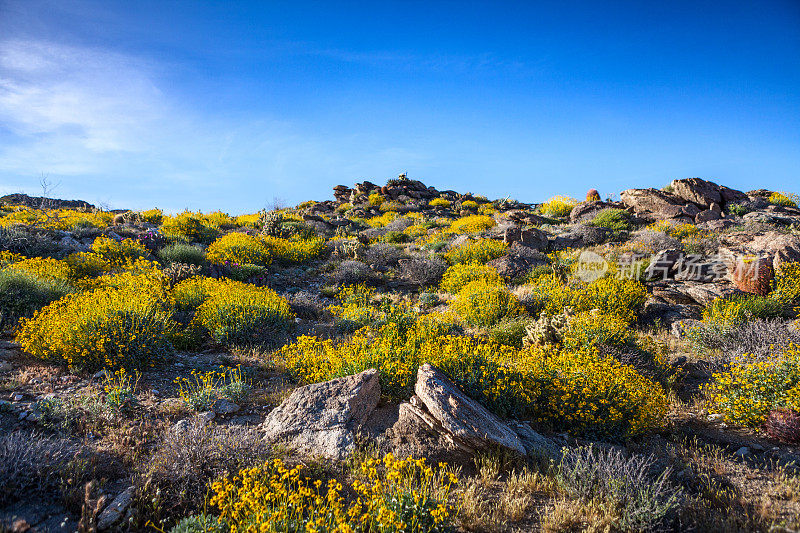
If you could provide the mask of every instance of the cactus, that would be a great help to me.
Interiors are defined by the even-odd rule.
[[[563,312],[550,317],[543,311],[537,320],[526,327],[526,336],[523,340],[523,345],[526,347],[533,345],[538,345],[561,344],[563,339],[563,334],[568,328],[570,319],[574,312],[569,308],[564,308]]]
[[[586,197],[586,201],[589,202],[593,202],[602,200],[601,199],[599,193],[596,189],[590,189],[587,193]]]
[[[286,232],[282,225],[284,221],[284,215],[280,212],[263,210],[259,212],[259,224],[262,234],[277,237],[284,237]]]
[[[771,291],[771,286],[774,279],[775,275],[770,257],[757,257],[749,256],[738,259],[734,267],[731,276],[738,289],[744,292],[765,296]]]
[[[201,267],[197,265],[193,265],[185,263],[173,263],[163,269],[163,273],[167,278],[171,286],[173,286],[179,282],[194,276],[199,275],[201,271]]]
[[[771,437],[785,442],[792,443],[800,442],[800,413],[788,408],[773,409],[768,415],[764,423],[764,431]]]

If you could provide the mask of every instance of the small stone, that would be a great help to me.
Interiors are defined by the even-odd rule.
[[[134,492],[134,486],[129,486],[112,501],[102,512],[98,517],[97,526],[98,530],[105,530],[110,528],[120,520],[130,505]]]
[[[749,447],[745,446],[744,446],[740,448],[735,452],[735,455],[740,457],[744,457],[750,454],[751,452]]]
[[[24,399],[24,395],[20,393],[15,393],[12,397],[12,401],[18,402]]]
[[[30,413],[27,411],[23,411],[19,414],[18,419],[19,421],[26,419]]]
[[[750,445],[750,448],[755,451],[763,451],[764,449],[765,448],[761,445],[757,443],[754,443]]]
[[[105,377],[106,375],[106,371],[104,370],[102,370],[98,372],[94,374],[93,374],[92,378],[95,379],[101,379]]]
[[[27,417],[26,420],[30,422],[36,422],[40,421],[42,418],[42,414],[37,412],[33,411],[35,412],[30,412]]]
[[[152,389],[151,391],[153,395],[158,396],[160,393],[160,391],[156,389]]]
[[[709,414],[708,416],[708,420],[713,422],[716,421],[721,420],[724,416],[723,414],[715,413],[713,414]]]
[[[219,399],[214,402],[212,409],[214,413],[220,415],[225,415],[232,414],[237,412],[241,409],[240,406],[228,400],[224,399]]]
[[[206,412],[202,412],[197,415],[197,418],[201,420],[202,422],[206,423],[210,422],[215,419],[216,414],[212,411],[208,411]]]

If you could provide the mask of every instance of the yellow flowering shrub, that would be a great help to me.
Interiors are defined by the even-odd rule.
[[[185,211],[176,215],[164,217],[161,228],[161,233],[166,237],[175,240],[184,240],[192,242],[210,242],[218,235],[219,230],[211,226],[207,221],[202,213],[194,213],[189,211]]]
[[[66,281],[73,278],[73,272],[67,262],[51,258],[43,258],[37,257],[35,258],[26,258],[13,263],[8,268],[27,272],[41,278],[48,278]]]
[[[376,532],[441,533],[452,529],[451,522],[456,512],[448,503],[452,489],[458,482],[458,478],[441,463],[437,473],[422,459],[397,459],[390,453],[382,459],[366,459],[358,465],[358,477],[346,491],[339,481],[332,479],[326,483],[307,474],[302,464],[290,468],[279,459],[259,467],[242,470],[233,478],[214,482],[211,487],[211,504],[220,510],[220,518],[230,529],[231,533],[250,532],[263,532],[326,531],[348,533],[372,531]]]
[[[462,210],[463,209],[470,210],[474,211],[478,209],[479,204],[476,202],[472,200],[466,200],[461,203]]]
[[[458,263],[449,267],[445,272],[440,283],[441,290],[454,294],[457,294],[461,289],[472,281],[481,280],[496,284],[503,284],[502,279],[494,268],[478,263]]]
[[[250,385],[243,375],[241,367],[228,368],[221,366],[219,370],[199,371],[191,370],[191,378],[179,377],[174,380],[178,387],[179,397],[192,408],[198,411],[207,411],[211,409],[216,401],[220,399],[226,399],[236,402],[243,400],[250,389]]]
[[[227,279],[206,282],[205,287],[208,291],[208,295],[198,307],[192,320],[193,326],[198,326],[209,333],[216,342],[224,344],[255,341],[266,335],[274,334],[275,330],[285,329],[295,317],[287,301],[269,288],[256,286]]]
[[[372,298],[375,290],[362,284],[353,286],[344,286],[337,291],[336,297],[339,302],[337,305],[332,305],[327,308],[337,319],[339,327],[346,330],[353,331],[367,325],[374,323],[381,317],[381,313],[379,309],[372,305]]]
[[[497,211],[496,207],[491,203],[483,203],[485,204],[481,204],[478,208],[478,212],[479,214],[490,215],[496,213]]]
[[[444,256],[450,264],[465,263],[485,263],[501,256],[505,254],[508,247],[508,245],[499,240],[489,239],[476,239],[478,240],[469,241],[451,249]]]
[[[0,217],[0,227],[5,227],[17,224],[24,224],[51,229],[69,230],[75,227],[88,227],[105,228],[113,221],[114,213],[99,211],[86,212],[69,209],[54,209],[42,211],[22,206],[16,206],[12,212]]]
[[[542,214],[549,217],[568,217],[572,210],[579,202],[573,198],[562,196],[556,196],[541,204],[539,209]]]
[[[373,192],[369,195],[368,200],[369,204],[374,207],[378,207],[384,202],[384,198],[379,192]]]
[[[455,300],[451,301],[451,310],[469,325],[475,326],[488,327],[496,324],[504,318],[515,316],[522,313],[523,309],[514,295],[509,292],[504,285],[490,282],[485,279],[479,279],[469,283],[460,290]]]
[[[791,304],[800,302],[800,263],[796,262],[790,263],[782,263],[779,267],[776,273],[774,290],[769,296],[785,304]]]
[[[65,362],[72,368],[91,371],[101,368],[140,368],[151,364],[173,350],[169,340],[175,325],[171,317],[171,304],[167,292],[167,282],[156,270],[140,274],[127,272],[116,276],[115,285],[69,295],[43,308],[32,317],[21,321],[15,337],[25,351],[42,359]]]
[[[471,215],[457,219],[450,224],[448,231],[454,233],[480,233],[496,225],[496,223],[493,217],[485,215]]]
[[[207,260],[212,263],[219,264],[230,263],[240,265],[250,264],[262,266],[269,265],[272,261],[273,257],[271,249],[262,238],[243,233],[231,233],[221,237],[208,246],[206,253]]]
[[[397,212],[391,211],[387,211],[382,215],[370,218],[365,221],[369,226],[376,228],[380,228],[385,226],[394,220],[399,216]]]
[[[792,344],[765,360],[753,360],[750,356],[744,355],[731,365],[729,370],[714,374],[713,380],[705,389],[710,408],[725,415],[727,419],[735,423],[750,426],[757,426],[761,424],[772,409],[786,407],[800,411],[800,346]]]
[[[112,264],[101,256],[95,253],[79,252],[68,255],[64,260],[71,270],[72,277],[76,279],[96,277],[104,273],[111,272],[113,268]]]
[[[287,239],[269,236],[262,236],[261,238],[275,260],[288,263],[302,263],[312,259],[318,256],[324,248],[325,244],[325,239],[320,237],[308,239],[295,238]]]
[[[709,232],[700,228],[693,224],[687,223],[677,224],[667,220],[660,220],[648,226],[647,229],[664,233],[678,239],[692,239],[697,240],[710,236]]]
[[[450,201],[441,197],[432,199],[429,203],[429,206],[437,208],[448,208],[452,205]]]
[[[773,204],[788,207],[798,207],[798,196],[794,194],[778,192],[773,192],[769,198],[769,202]]]
[[[632,334],[628,322],[614,315],[605,314],[596,309],[591,311],[584,311],[569,318],[567,328],[562,334],[562,341],[565,348],[574,350],[595,347],[601,344],[605,345],[622,346],[632,341]]]
[[[404,229],[403,233],[414,239],[428,235],[428,229],[426,226],[419,224],[415,224]]]
[[[11,252],[7,251],[0,251],[0,268],[4,267],[13,263],[15,263],[27,259],[24,255]]]
[[[103,236],[99,236],[94,241],[91,247],[91,252],[99,256],[103,259],[114,265],[122,265],[126,263],[132,262],[140,258],[145,258],[149,256],[149,253],[142,243],[132,239],[126,239],[119,241]]]
[[[163,213],[161,209],[155,208],[153,209],[145,210],[138,213],[140,219],[144,222],[156,225],[160,225],[163,220]]]

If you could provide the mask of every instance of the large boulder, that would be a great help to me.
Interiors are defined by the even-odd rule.
[[[621,200],[625,207],[630,209],[640,218],[653,221],[667,219],[687,223],[694,223],[694,217],[701,211],[697,206],[661,190],[649,188],[647,189],[629,189],[621,192]]]
[[[740,202],[748,200],[748,196],[743,192],[725,187],[709,181],[698,178],[683,179],[673,180],[671,184],[672,194],[686,202],[690,202],[707,209],[711,208],[713,204],[721,205]]]
[[[755,233],[743,231],[729,233],[721,235],[721,243],[719,254],[726,264],[729,272],[733,272],[737,263],[743,258],[755,256],[760,257],[767,257],[771,260],[773,269],[778,272],[782,263],[800,262],[800,235],[770,231]]]
[[[535,249],[527,247],[519,242],[515,242],[509,249],[508,253],[487,263],[487,265],[495,268],[500,275],[505,279],[510,280],[527,273],[532,268],[536,266],[547,264],[547,256],[543,253]]]
[[[282,404],[269,413],[261,427],[265,434],[265,439],[270,442],[285,442],[301,453],[337,459],[343,459],[355,449],[355,436],[377,406],[380,396],[379,373],[373,368],[358,374],[300,387],[294,391]]]
[[[497,446],[525,455],[528,451],[519,436],[497,416],[475,401],[467,396],[438,369],[429,364],[424,364],[418,370],[415,395],[410,403],[422,419],[434,428],[445,435],[459,448],[478,451]]]

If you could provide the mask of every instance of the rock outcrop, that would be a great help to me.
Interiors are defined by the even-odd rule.
[[[271,442],[285,442],[301,453],[337,459],[342,459],[355,449],[355,438],[361,425],[366,421],[377,405],[380,397],[379,372],[373,368],[358,374],[300,387],[268,415],[261,427],[265,434],[265,439]]]

